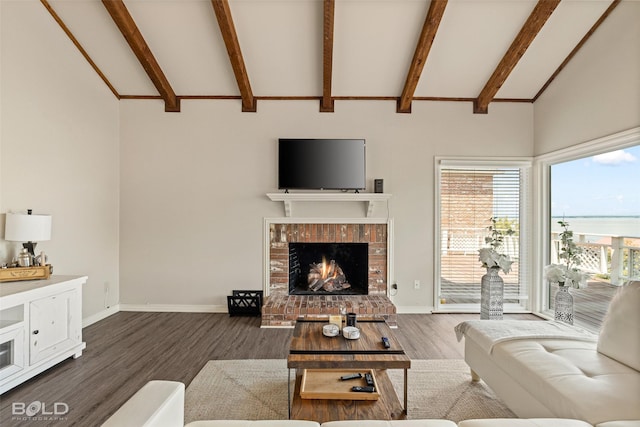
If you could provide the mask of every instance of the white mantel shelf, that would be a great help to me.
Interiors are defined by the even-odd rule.
[[[366,207],[366,216],[371,217],[373,211],[373,207],[376,202],[386,202],[390,199],[392,195],[387,193],[266,193],[270,200],[284,203],[285,213],[286,217],[291,217],[293,202],[357,202],[364,203]]]

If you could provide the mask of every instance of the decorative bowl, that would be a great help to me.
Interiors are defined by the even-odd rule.
[[[346,339],[356,339],[360,338],[360,331],[359,329],[355,327],[347,326],[348,327],[344,327],[342,331],[343,335]]]
[[[334,324],[328,324],[323,326],[323,335],[329,337],[334,337],[338,335],[340,331],[338,326]]]

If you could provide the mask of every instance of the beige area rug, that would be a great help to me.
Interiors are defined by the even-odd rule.
[[[209,361],[186,389],[185,422],[210,419],[288,419],[287,388],[288,371],[285,360],[223,360]],[[462,359],[435,359],[431,360],[412,360],[412,367],[409,371],[408,419],[427,419],[432,418],[447,419],[457,422],[465,419],[480,418],[509,418],[515,416],[483,382],[472,383],[468,367]],[[403,395],[403,370],[387,370],[399,396]],[[294,370],[291,374],[291,390],[293,394]]]

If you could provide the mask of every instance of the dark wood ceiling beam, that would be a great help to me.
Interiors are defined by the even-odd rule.
[[[89,55],[59,16],[48,2],[47,0],[41,0],[41,2],[57,23],[86,60],[119,101],[121,99],[121,95],[117,91],[97,65]]]
[[[239,89],[241,96],[243,112],[257,112],[257,102],[252,92],[250,83],[237,36],[229,5],[228,0],[211,0],[212,4],[217,20],[227,51],[229,58]]]
[[[495,70],[474,102],[474,113],[486,114],[488,111],[488,106],[537,35],[560,2],[560,0],[539,0],[532,12],[516,37]]]
[[[334,22],[335,0],[324,0],[323,36],[323,93],[320,104],[320,112],[334,112],[334,101],[332,97],[332,69],[333,51],[334,29]]]
[[[408,71],[404,87],[400,98],[397,104],[397,113],[411,113],[411,105],[416,88],[431,48],[446,7],[448,0],[432,0],[417,44],[411,64]]]
[[[534,103],[542,94],[557,76],[577,53],[597,29],[620,3],[621,0],[614,0],[611,4],[575,47],[537,93],[532,100]]]
[[[102,2],[144,69],[158,91],[165,103],[165,112],[180,112],[180,102],[163,72],[122,0],[102,0]]]

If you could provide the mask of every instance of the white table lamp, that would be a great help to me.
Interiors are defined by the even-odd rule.
[[[23,247],[28,249],[31,255],[35,256],[34,250],[38,241],[46,241],[51,239],[51,223],[52,219],[50,215],[32,215],[30,208],[27,214],[6,213],[5,226],[5,240],[12,241],[23,242]]]

